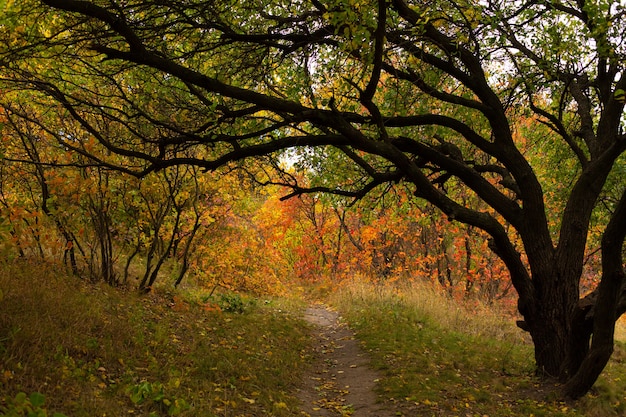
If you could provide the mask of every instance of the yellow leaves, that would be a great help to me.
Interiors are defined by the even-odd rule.
[[[52,36],[52,32],[49,26],[45,24],[39,26],[39,29],[41,33],[44,37],[49,38]]]
[[[422,404],[428,406],[434,405],[438,404],[436,402],[432,402],[428,399],[426,399],[422,401]]]
[[[377,237],[379,232],[376,228],[368,226],[366,226],[361,229],[361,236],[362,240],[366,242],[370,242],[374,241]]]
[[[478,6],[470,6],[470,7],[464,10],[464,14],[465,18],[470,25],[472,30],[473,29],[477,28],[479,23],[480,23],[482,16],[481,10],[480,10]]]
[[[214,399],[215,401],[220,403],[221,407],[217,408],[218,411],[223,412],[225,411],[222,407],[235,408],[237,407],[237,403],[235,400],[223,399],[219,397],[215,397]]]
[[[8,381],[13,379],[14,377],[14,375],[13,371],[8,370],[4,370],[2,373],[2,378],[4,382],[8,382]]]
[[[273,405],[274,408],[277,409],[288,409],[288,407],[286,403],[284,402],[275,402]]]
[[[82,146],[85,151],[91,154],[94,154],[99,144],[99,143],[94,137],[90,137],[90,138],[82,142]]]

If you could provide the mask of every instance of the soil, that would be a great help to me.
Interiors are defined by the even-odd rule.
[[[376,384],[381,375],[369,366],[369,359],[350,329],[341,319],[338,313],[324,306],[318,305],[307,308],[303,318],[313,326],[316,339],[313,364],[305,375],[303,385],[297,394],[302,404],[302,415],[311,417],[324,416],[387,417],[396,416],[394,412],[386,410],[375,390]]]

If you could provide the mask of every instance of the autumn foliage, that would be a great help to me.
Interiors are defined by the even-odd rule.
[[[349,279],[388,281],[419,279],[437,282],[451,294],[479,296],[491,301],[506,296],[509,288],[503,266],[487,248],[484,236],[477,231],[451,223],[428,207],[418,205],[401,192],[390,193],[354,205],[322,195],[308,194],[283,200],[286,191],[278,187],[260,188],[235,172],[209,175],[187,168],[170,169],[139,180],[124,174],[95,167],[47,167],[35,164],[42,156],[36,153],[32,144],[5,125],[3,151],[7,157],[1,168],[2,251],[7,258],[26,257],[62,263],[83,277],[116,285],[150,286],[157,282],[167,285],[184,282],[183,276],[209,288],[219,286],[233,290],[272,293],[281,292],[291,283],[313,283],[329,280],[336,283]],[[60,160],[68,155],[58,153],[44,157]],[[58,152],[51,148],[39,147],[37,152]]]
[[[190,167],[174,167],[140,179],[101,167],[77,166],[75,156],[46,143],[43,131],[26,135],[23,128],[7,121],[2,130],[2,152],[5,158],[0,168],[1,253],[8,258],[34,258],[62,264],[84,278],[146,289],[155,284],[176,285],[189,281],[206,287],[266,294],[282,293],[288,286],[325,282],[336,285],[348,279],[390,283],[417,280],[434,282],[455,298],[479,298],[488,302],[501,301],[512,307],[514,295],[506,268],[488,246],[488,239],[484,232],[448,219],[430,206],[411,198],[401,186],[355,202],[313,192],[282,200],[288,191],[279,187],[260,187],[236,169],[208,174]],[[595,278],[594,238],[592,233],[585,282],[592,284]],[[555,183],[545,194],[557,201],[564,185]],[[521,118],[519,131],[526,134],[527,120]],[[45,160],[55,160],[57,167],[39,163]],[[523,141],[529,135],[521,134],[518,140]]]

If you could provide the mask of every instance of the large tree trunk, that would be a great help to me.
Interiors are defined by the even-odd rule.
[[[577,398],[585,394],[594,383],[610,357],[612,351],[617,299],[621,285],[621,259],[617,253],[621,253],[621,243],[625,239],[619,232],[626,228],[626,220],[617,222],[616,218],[626,217],[626,208],[621,216],[616,210],[606,230],[602,243],[603,271],[597,297],[591,296],[580,300],[579,288],[591,214],[616,154],[610,150],[587,165],[572,190],[561,219],[560,232],[554,249],[547,241],[549,235],[533,230],[534,218],[520,230],[532,272],[532,294],[524,299],[520,293],[520,310],[526,321],[522,327],[529,331],[534,342],[537,372],[556,378],[565,383],[565,396]],[[608,258],[613,260],[613,264],[607,263]]]
[[[613,351],[615,321],[618,317],[617,306],[621,287],[624,282],[624,273],[621,267],[612,271],[607,278],[606,269],[599,290],[577,302],[574,291],[569,290],[563,285],[554,287],[546,293],[546,298],[534,305],[534,315],[526,315],[526,321],[520,323],[520,327],[530,332],[534,345],[537,374],[542,376],[558,379],[564,383],[563,392],[566,397],[574,399],[580,398],[591,388],[606,365]]]
[[[540,375],[557,378],[564,383],[563,393],[567,398],[576,399],[586,394],[596,381],[608,362],[613,352],[615,323],[625,308],[619,303],[624,299],[625,272],[623,266],[622,249],[626,232],[626,196],[624,196],[605,233],[602,242],[602,278],[598,287],[594,292],[579,300],[577,288],[572,283],[577,281],[563,278],[578,271],[574,268],[567,271],[557,270],[554,276],[561,279],[542,280],[543,287],[537,289],[535,301],[530,308],[520,308],[526,320],[519,323],[522,329],[529,331],[534,343],[537,371]]]
[[[618,317],[618,305],[625,277],[624,264],[622,253],[626,232],[626,192],[621,198],[604,233],[601,246],[602,252],[602,278],[597,290],[597,301],[595,305],[593,319],[593,336],[590,348],[577,370],[565,386],[564,392],[568,397],[578,398],[585,394],[592,386],[606,365],[613,351],[615,322]]]
[[[571,317],[572,305],[577,302],[576,293],[572,294],[567,288],[560,288],[556,285],[543,292],[542,296],[538,297],[538,301],[534,309],[534,315],[528,319],[528,328],[534,344],[537,373],[541,375],[562,379],[564,378],[564,364],[570,356],[569,351],[571,344]]]

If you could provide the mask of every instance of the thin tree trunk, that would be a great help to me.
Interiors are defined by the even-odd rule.
[[[468,226],[466,234],[464,238],[465,256],[465,271],[466,277],[465,292],[468,296],[473,287],[474,283],[474,279],[470,276],[471,274],[472,251],[470,239],[472,229],[471,226]]]
[[[360,242],[358,242],[350,231],[345,221],[345,210],[344,212],[340,214],[337,208],[334,208],[336,215],[340,222],[340,227],[344,230],[346,235],[354,247],[361,253],[364,249]]]
[[[125,263],[123,275],[123,279],[122,283],[125,284],[128,282],[129,273],[130,265],[131,265],[133,260],[139,253],[141,245],[139,236],[139,232],[138,234],[137,239],[137,244],[134,248],[133,250],[134,251],[129,254]]]
[[[177,278],[175,282],[174,287],[178,287],[182,281],[188,269],[189,265],[189,256],[193,241],[196,234],[200,227],[200,217],[196,211],[196,216],[195,220],[194,225],[186,243],[182,255],[182,264]]]
[[[165,248],[160,257],[151,274],[146,286],[139,288],[145,291],[152,287],[158,276],[158,274],[165,261],[168,257],[174,244],[175,236],[177,232],[180,221],[181,211],[177,210],[176,218],[174,224],[171,237],[166,248]]]

